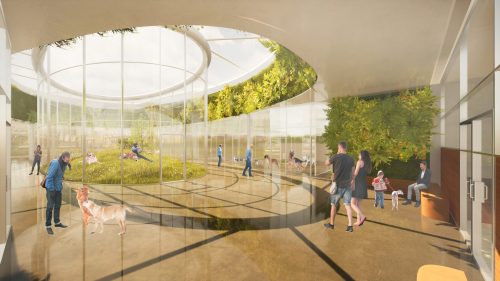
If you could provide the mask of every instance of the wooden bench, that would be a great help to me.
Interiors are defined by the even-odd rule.
[[[436,265],[425,265],[420,267],[417,273],[417,281],[429,281],[433,280],[448,281],[468,281],[464,271],[444,266]]]
[[[432,182],[428,189],[421,190],[421,214],[422,216],[442,221],[449,222],[450,219],[449,214],[449,200],[445,197],[444,192],[440,186]]]

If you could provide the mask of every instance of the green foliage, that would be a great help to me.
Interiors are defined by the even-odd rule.
[[[429,87],[416,90],[406,90],[397,95],[366,99],[355,97],[345,97],[335,98],[329,103],[329,107],[326,111],[329,122],[323,135],[324,142],[331,151],[337,152],[337,142],[344,140],[348,142],[349,151],[356,158],[360,150],[369,150],[375,167],[379,167],[383,164],[389,164],[394,160],[405,162],[412,158],[425,159],[429,150],[434,121],[439,113],[436,103],[438,98],[433,96]]]
[[[37,123],[37,99],[36,97],[24,92],[13,86],[11,88],[12,105],[11,110],[12,110],[11,114],[12,118],[20,120],[27,121],[33,123]]]
[[[209,96],[208,112],[209,120],[214,120],[246,113],[261,109],[295,96],[310,88],[315,83],[317,76],[314,70],[304,61],[289,50],[275,42],[268,40],[262,40],[261,43],[275,53],[276,59],[272,65],[260,73],[249,80],[237,85],[231,86],[226,85],[222,90]]]
[[[121,184],[121,168],[120,149],[102,151],[95,153],[100,163],[87,164],[85,170],[85,183],[102,184]],[[123,159],[123,184],[152,184],[159,183],[160,179],[160,171],[159,156],[155,155],[150,155],[145,151],[145,155],[153,161],[152,163],[142,160],[137,161],[129,159]],[[162,158],[163,169],[162,173],[164,181],[181,180],[183,177],[183,164],[178,160],[167,157]],[[74,181],[82,181],[82,167],[83,156],[72,158],[72,170],[67,170],[65,174],[65,180]],[[188,162],[186,165],[187,178],[194,178],[203,176],[206,172],[205,168],[200,165]],[[41,167],[42,172],[47,173],[47,164]]]
[[[62,47],[70,46],[76,44],[77,40],[81,40],[82,36],[76,36],[78,37],[64,39],[50,43],[49,46],[55,46],[59,48],[64,48]],[[136,28],[124,28],[122,29],[116,29],[107,31],[97,32],[98,35],[103,36],[104,36],[109,33],[115,34],[120,33],[122,34],[127,33],[134,33],[136,30]],[[42,47],[44,46],[39,46]]]

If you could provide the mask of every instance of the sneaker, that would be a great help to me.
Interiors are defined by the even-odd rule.
[[[403,205],[407,205],[411,204],[411,200],[407,199],[401,204]]]
[[[381,209],[384,209],[384,206],[381,206]]]
[[[61,223],[57,223],[56,225],[55,223],[55,227],[63,228],[67,228],[68,226]]]
[[[49,235],[54,235],[54,233],[51,227],[46,227],[46,230]]]
[[[246,177],[248,175],[245,174],[243,174],[241,175]]]
[[[38,175],[39,175],[39,173],[35,174]]]
[[[28,174],[31,175],[34,173],[32,172],[30,173]]]
[[[325,226],[324,227],[328,229],[334,229],[334,225],[330,224],[331,223],[327,223],[323,225]]]
[[[420,202],[418,201],[416,201],[415,205],[413,206],[417,208],[420,207]]]
[[[376,209],[378,207],[378,203],[375,203],[374,206]]]
[[[347,226],[346,230],[344,231],[349,232],[353,232],[353,226]]]

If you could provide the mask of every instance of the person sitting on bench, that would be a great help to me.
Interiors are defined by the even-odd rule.
[[[408,186],[408,191],[407,198],[403,204],[403,205],[407,205],[411,204],[411,202],[413,191],[415,191],[416,202],[414,206],[416,207],[420,207],[421,202],[420,197],[420,190],[425,189],[427,189],[430,185],[431,176],[431,172],[428,168],[427,170],[427,165],[426,161],[421,161],[420,164],[420,170],[421,170],[418,175],[417,178],[416,182]]]

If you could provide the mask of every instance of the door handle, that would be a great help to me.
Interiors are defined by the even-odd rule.
[[[484,184],[484,191],[483,189],[484,193],[484,201],[487,201],[488,199],[488,186]]]
[[[470,190],[471,180],[467,180],[466,183],[467,184],[466,191],[468,197],[470,197]]]
[[[472,182],[470,185],[470,190],[469,197],[474,200],[475,198],[475,184]]]

